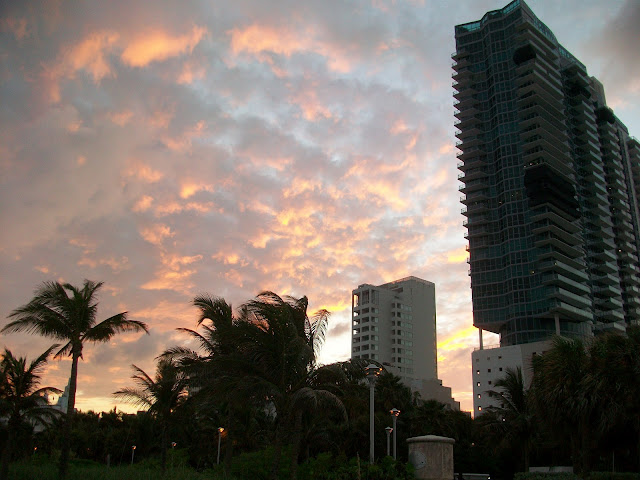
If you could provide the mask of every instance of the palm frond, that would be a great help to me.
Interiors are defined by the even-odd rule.
[[[200,294],[194,298],[192,303],[201,311],[197,323],[198,325],[202,324],[205,320],[210,320],[214,325],[226,324],[230,324],[232,320],[232,306],[226,302],[222,297],[216,297],[206,294]]]
[[[102,342],[107,341],[118,333],[125,332],[144,332],[148,334],[148,327],[144,322],[135,320],[127,320],[127,312],[122,312],[106,319],[88,329],[81,338],[82,341],[86,340],[94,342]]]
[[[315,358],[317,359],[326,339],[330,314],[327,310],[323,309],[314,314],[311,320],[311,330],[310,335]]]
[[[132,388],[124,388],[113,393],[113,395],[137,407],[151,408],[152,404],[153,404],[152,400],[146,392]]]

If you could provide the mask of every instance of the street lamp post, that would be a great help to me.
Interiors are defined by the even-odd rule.
[[[224,427],[218,427],[218,434],[219,432],[218,441],[217,460],[217,464],[221,463],[220,462],[220,455],[221,441],[221,437],[223,430],[224,432]]]
[[[397,419],[400,413],[400,410],[393,408],[390,412],[392,417],[393,423],[393,457],[395,461],[397,458],[396,441]]]
[[[131,465],[133,465],[134,458],[136,447],[134,444],[131,448]]]
[[[391,427],[386,427],[385,429],[386,433],[387,445],[387,456],[390,456],[390,435],[393,430],[393,428]]]
[[[365,369],[367,380],[368,378],[370,389],[370,445],[369,460],[370,464],[374,464],[374,391],[375,383],[382,370],[382,368],[374,364],[369,364]]]

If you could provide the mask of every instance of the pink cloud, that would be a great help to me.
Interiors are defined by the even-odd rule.
[[[191,32],[183,35],[173,35],[161,30],[154,30],[141,33],[130,40],[122,53],[121,58],[124,63],[133,67],[144,67],[153,62],[163,61],[169,58],[178,56],[187,53],[192,53],[194,48],[199,44],[202,39],[207,33],[207,29],[199,26],[193,26]]]
[[[192,84],[196,80],[203,80],[206,74],[205,71],[205,67],[189,61],[190,62],[185,62],[179,76],[178,75],[177,82],[180,84]]]
[[[62,53],[62,60],[58,67],[62,76],[73,77],[77,71],[83,70],[90,74],[96,83],[105,77],[114,75],[112,67],[106,57],[116,45],[119,38],[119,34],[112,31],[99,31],[90,34],[77,44],[66,47]]]
[[[129,177],[133,177],[146,183],[154,183],[159,181],[164,177],[164,173],[158,170],[154,170],[151,166],[135,161],[134,161],[125,172],[125,175]]]
[[[153,197],[147,195],[143,195],[135,204],[133,207],[133,211],[136,212],[144,212],[148,210],[151,206],[153,202]]]
[[[118,126],[123,127],[128,124],[133,116],[133,112],[129,110],[126,110],[118,112],[113,112],[108,115],[109,119]]]
[[[144,240],[154,245],[159,246],[161,245],[165,238],[169,238],[174,236],[176,232],[173,232],[169,226],[162,224],[155,224],[153,226],[141,229],[140,234]]]
[[[245,28],[233,28],[228,33],[231,38],[231,50],[233,54],[247,53],[255,56],[266,63],[270,63],[269,56],[264,54],[273,53],[290,57],[295,54],[313,52],[323,56],[326,60],[330,70],[341,73],[346,73],[352,70],[353,66],[345,51],[317,37],[316,33],[310,26],[303,29],[295,30],[287,28],[276,28],[271,26],[255,23]],[[282,72],[275,72],[277,76],[281,76]]]
[[[1,21],[0,22],[0,30],[9,32],[13,34],[16,39],[20,41],[26,38],[30,33],[27,26],[27,20],[23,18],[8,17]]]

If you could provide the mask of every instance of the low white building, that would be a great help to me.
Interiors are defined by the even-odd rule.
[[[549,349],[551,344],[550,340],[536,342],[502,347],[496,346],[483,346],[481,341],[481,346],[472,352],[472,374],[474,401],[474,416],[481,414],[489,406],[500,406],[498,399],[492,398],[486,393],[490,390],[496,390],[494,383],[505,376],[507,368],[515,369],[520,367],[522,371],[524,384],[528,387],[532,380],[532,373],[531,360],[534,355],[542,354]]]

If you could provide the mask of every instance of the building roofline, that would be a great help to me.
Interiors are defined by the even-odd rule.
[[[375,285],[367,283],[360,284],[354,291],[362,289],[364,287],[380,288],[384,288],[389,289],[402,283],[410,281],[414,281],[430,286],[435,286],[435,283],[425,280],[415,276],[408,276],[396,280],[379,285]]]

